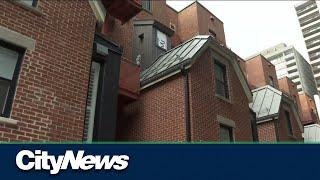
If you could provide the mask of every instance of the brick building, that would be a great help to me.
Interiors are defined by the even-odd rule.
[[[130,19],[141,10],[141,5],[135,1],[131,2],[125,1],[99,1],[98,5],[95,1],[59,1],[30,0],[26,1],[0,1],[1,12],[0,18],[0,141],[64,141],[103,140],[112,139],[115,134],[115,124],[117,116],[117,98],[128,99],[136,98],[139,86],[139,68],[131,63],[120,61],[122,50],[118,45],[107,39],[105,35],[100,33],[99,24],[101,17],[101,7],[108,10],[109,14],[124,22]],[[119,5],[126,9],[125,14],[110,10]],[[127,75],[126,73],[137,72],[136,77]],[[120,74],[120,67],[125,70]],[[132,81],[136,79],[136,84]]]
[[[276,73],[274,65],[269,62],[260,54],[245,61],[245,66],[248,82],[252,89],[253,97],[253,101],[250,106],[256,114],[257,120],[257,125],[259,141],[268,141],[272,142],[279,141],[303,141],[302,137],[303,129],[299,107],[300,103],[296,86],[287,77],[279,80],[276,77]]]
[[[257,138],[255,129],[256,125],[255,117],[248,105],[252,100],[251,90],[269,84],[278,89],[279,85],[271,65],[266,62],[257,60],[244,61],[226,47],[223,23],[199,3],[195,2],[178,12],[167,6],[165,1],[114,0],[61,2],[57,1],[33,0],[20,2],[8,1],[0,1],[0,8],[4,10],[0,15],[0,62],[6,66],[0,66],[0,141],[112,141],[116,140],[133,141],[251,141]],[[278,117],[283,119],[287,108],[292,119],[292,129],[294,137],[299,140],[295,114],[290,97],[282,97],[283,101]],[[252,74],[251,63],[253,67],[259,65],[263,71]],[[281,140],[285,140],[286,136],[280,131],[274,134]],[[280,121],[279,127],[284,129],[285,125]]]
[[[0,60],[1,109],[0,140],[5,141],[78,141],[82,140],[83,128],[83,122],[85,113],[86,99],[93,43],[95,30],[95,18],[88,2],[82,1],[81,2],[69,1],[62,3],[58,1],[33,1],[20,2],[0,1],[0,7],[1,11],[0,18]]]
[[[196,36],[159,57],[149,68],[142,72],[141,79],[142,90],[140,99],[126,106],[123,113],[124,117],[121,118],[122,124],[120,128],[118,136],[119,140],[145,141],[253,141],[251,122],[253,118],[248,105],[252,97],[249,87],[238,63],[235,54],[222,46],[211,36]]]
[[[0,17],[1,55],[6,66],[2,66],[0,73],[1,77],[1,108],[0,141],[53,141],[114,140],[121,135],[121,114],[127,105],[138,100],[140,87],[140,67],[145,70],[155,61],[158,56],[185,41],[197,35],[210,34],[221,44],[225,45],[225,39],[223,29],[223,23],[200,4],[195,2],[180,12],[175,11],[166,5],[165,1],[83,1],[74,1],[66,2],[34,0],[17,2],[1,1],[0,6],[4,10]],[[245,129],[251,125],[245,123],[246,128],[235,131],[247,131],[238,140],[251,139],[251,134]],[[195,17],[190,20],[195,28],[188,28],[185,22],[189,17]],[[145,50],[151,42],[155,49],[151,51]],[[249,111],[245,107],[246,119],[251,120]],[[125,9],[125,14],[119,11],[119,6]],[[190,112],[190,116],[193,121],[195,116]],[[231,116],[231,109],[226,116]],[[191,103],[197,100],[190,99]]]

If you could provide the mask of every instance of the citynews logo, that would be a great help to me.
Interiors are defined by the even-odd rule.
[[[76,157],[73,151],[67,150],[64,155],[60,155],[57,157],[53,155],[48,155],[48,151],[35,150],[34,152],[27,150],[22,150],[17,154],[16,159],[16,164],[19,169],[26,171],[33,170],[31,169],[38,170],[45,170],[50,171],[51,175],[58,174],[61,170],[65,170],[68,168],[69,164],[73,170],[85,170],[83,171],[89,170],[93,168],[96,170],[112,170],[110,169],[119,170],[125,170],[128,166],[129,156],[125,155],[115,155],[111,156],[107,155],[103,156],[98,155],[92,156],[94,155],[88,155],[84,156],[84,151],[82,150],[78,151]]]

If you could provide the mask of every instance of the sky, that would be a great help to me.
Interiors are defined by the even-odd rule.
[[[224,22],[224,26],[227,45],[230,48],[242,58],[246,58],[261,51],[280,43],[285,43],[288,45],[293,45],[309,62],[307,51],[294,7],[294,6],[302,1],[198,1],[203,5],[217,17]],[[179,11],[194,1],[179,1],[167,1],[167,4]]]

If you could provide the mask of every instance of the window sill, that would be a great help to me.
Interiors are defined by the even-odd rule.
[[[28,11],[29,11],[38,16],[42,16],[43,15],[42,11],[38,10],[40,9],[36,7],[32,7],[27,5],[22,2],[17,1],[13,0],[12,1],[8,1],[10,2]]]
[[[18,121],[17,120],[9,119],[11,118],[0,117],[0,124],[16,125],[17,125]]]
[[[228,99],[220,95],[216,94],[215,93],[215,97],[217,97],[217,98],[226,102],[230,104],[232,104],[230,99]]]

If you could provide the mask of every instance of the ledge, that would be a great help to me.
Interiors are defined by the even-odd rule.
[[[215,97],[227,103],[232,104],[230,98],[228,99],[218,94],[215,94]]]
[[[27,49],[31,51],[33,51],[35,50],[35,46],[36,42],[35,40],[31,38],[14,31],[11,30],[7,28],[0,25],[0,40],[4,40],[5,41],[13,44]]]
[[[27,5],[22,2],[20,2],[15,0],[11,0],[8,2],[10,2],[28,11],[29,11],[38,16],[42,16],[43,15],[42,11],[39,10],[39,8],[33,7],[31,7]]]
[[[9,119],[11,118],[0,117],[0,124],[16,125],[17,125],[18,121],[17,120]]]
[[[232,128],[236,128],[236,123],[232,120],[226,118],[219,115],[217,116],[217,120],[219,123]]]

